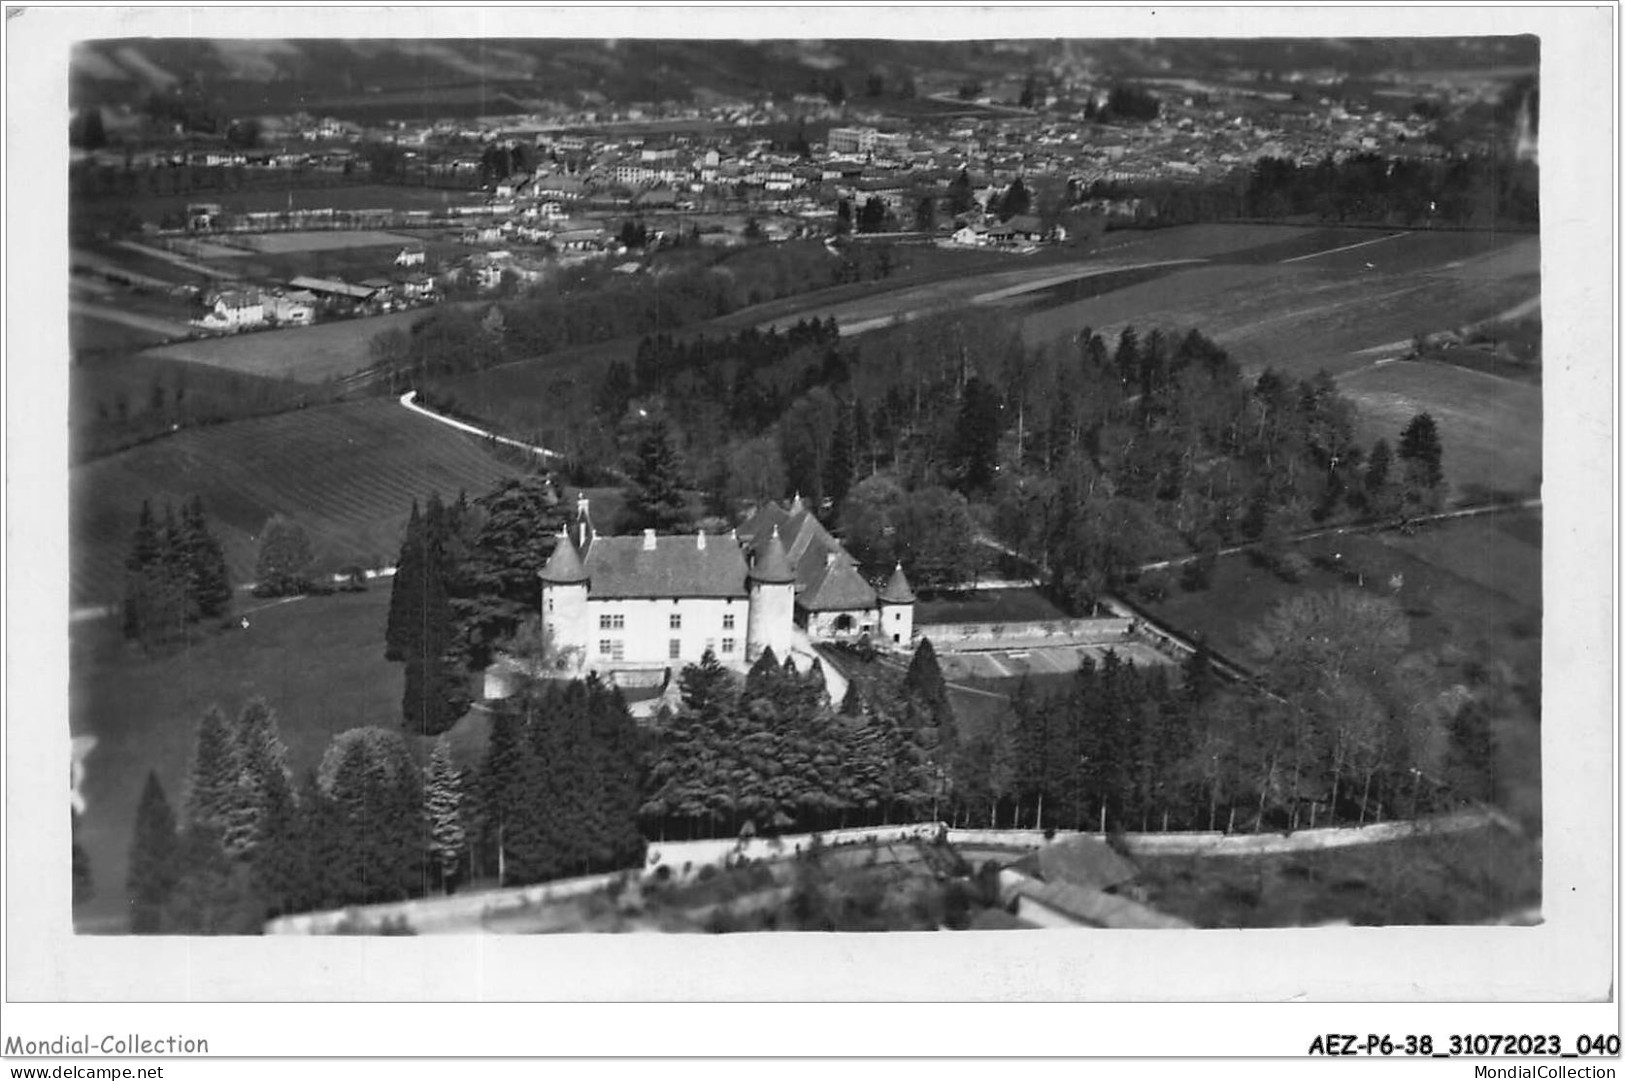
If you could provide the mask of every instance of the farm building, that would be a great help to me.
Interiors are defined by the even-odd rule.
[[[269,296],[268,305],[270,317],[280,324],[303,326],[314,324],[316,307],[316,298],[312,293],[301,290],[278,291]]]

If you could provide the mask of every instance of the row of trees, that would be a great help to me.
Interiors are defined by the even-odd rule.
[[[143,501],[126,560],[126,589],[123,608],[123,634],[150,649],[186,637],[190,629],[201,622],[222,619],[230,607],[232,592],[222,548],[209,527],[200,496],[183,502],[178,517],[172,505],[166,503],[161,521],[155,515],[149,501]]]
[[[955,741],[945,693],[934,697],[922,689],[925,679],[875,682],[863,694],[854,683],[838,711],[830,703],[818,661],[803,675],[787,659],[782,666],[769,648],[762,653],[740,687],[711,654],[681,674],[682,706],[660,717],[646,750],[646,776],[641,814],[651,835],[681,837],[738,835],[743,831],[781,832],[905,820],[930,811],[932,800],[944,796],[932,783]],[[921,663],[935,665],[928,653]]]
[[[410,733],[433,736],[447,730],[467,709],[470,702],[470,672],[482,670],[491,662],[496,645],[518,634],[527,617],[535,615],[539,601],[539,573],[549,557],[566,514],[547,477],[534,475],[508,479],[474,502],[463,496],[447,507],[436,493],[430,495],[422,512],[414,501],[397,563],[385,631],[385,658],[405,665],[404,720]]]
[[[149,774],[137,811],[126,884],[131,906],[130,929],[137,933],[256,933],[266,918],[298,911],[405,899],[454,882],[466,864],[469,837],[462,774],[453,764],[448,743],[439,740],[421,771],[401,734],[377,728],[350,729],[334,738],[316,769],[294,784],[274,712],[261,700],[252,700],[231,721],[217,708],[208,709],[199,725],[182,805],[177,814],[155,774]]]

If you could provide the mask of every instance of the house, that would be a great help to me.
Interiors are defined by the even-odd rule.
[[[1045,239],[1046,233],[1039,219],[1032,215],[1017,215],[1005,222],[992,226],[987,232],[989,242],[997,246],[1018,246],[1038,244]]]
[[[279,324],[299,326],[311,325],[315,322],[316,312],[316,298],[312,293],[300,290],[274,292],[268,300],[269,317]]]
[[[426,264],[426,252],[422,247],[408,246],[401,249],[394,258],[394,265],[403,268],[415,266],[422,266]]]
[[[855,561],[797,497],[786,508],[770,503],[754,512],[737,531],[747,551],[769,534],[783,538],[795,581],[795,621],[815,640],[835,641],[869,639],[894,648],[906,648],[912,643],[914,595],[900,565],[894,568],[888,581],[878,589],[863,577]]]
[[[209,311],[200,319],[193,320],[193,324],[207,330],[233,332],[260,326],[266,322],[266,313],[264,301],[257,289],[238,289],[218,292],[208,299]]]
[[[420,273],[400,276],[395,279],[394,285],[403,299],[411,301],[419,301],[431,299],[434,292],[434,280],[426,274]]]

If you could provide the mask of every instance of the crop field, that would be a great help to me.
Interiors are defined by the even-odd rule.
[[[1444,453],[1442,464],[1453,502],[1479,502],[1492,495],[1537,496],[1542,476],[1542,388],[1536,386],[1441,362],[1394,361],[1347,374],[1339,379],[1340,390],[1357,404],[1359,412],[1358,438],[1365,446],[1381,436],[1396,446],[1399,433],[1415,414],[1426,411],[1437,421]]]
[[[189,332],[190,328],[182,324],[166,324],[162,321],[103,309],[100,305],[76,303],[71,306],[69,317],[69,340],[74,350],[137,350],[158,344]]]
[[[194,429],[78,467],[70,472],[70,590],[75,605],[115,602],[123,593],[123,560],[142,500],[177,502],[199,494],[224,548],[233,581],[252,582],[259,530],[273,513],[285,514],[308,530],[319,568],[332,570],[352,561],[373,567],[393,562],[412,501],[438,491],[448,501],[465,489],[473,497],[520,470],[489,453],[479,440],[419,416],[388,399],[316,407],[208,428]]]
[[[231,371],[316,384],[367,369],[371,364],[368,349],[372,337],[389,328],[407,330],[427,313],[421,310],[412,310],[373,317],[334,320],[313,326],[270,330],[170,344],[150,351],[152,355],[209,365]]]
[[[256,234],[242,234],[233,238],[234,242],[257,252],[276,254],[390,246],[399,246],[409,241],[409,237],[394,233],[372,230],[333,230],[333,231],[287,232]]]
[[[88,757],[82,790],[87,803],[80,836],[89,858],[96,897],[76,912],[76,922],[85,930],[121,931],[127,910],[123,891],[132,824],[148,770],[156,773],[173,808],[181,807],[196,726],[204,710],[215,703],[233,715],[249,697],[263,696],[276,712],[295,776],[316,765],[333,734],[362,725],[399,726],[403,667],[383,660],[383,634],[389,594],[388,583],[375,583],[368,592],[280,603],[245,600],[251,627],[213,633],[183,652],[150,658],[120,637],[115,619],[76,624],[71,631],[69,723],[73,736],[94,736],[98,742]]]
[[[1228,254],[1296,240],[1301,237],[1322,232],[1312,227],[1269,224],[1199,224],[1155,230],[1127,230],[1107,232],[1097,252],[1103,257],[1148,260],[1191,258],[1217,258]]]

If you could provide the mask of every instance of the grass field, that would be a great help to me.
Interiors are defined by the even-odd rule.
[[[244,234],[233,238],[235,242],[253,251],[276,254],[311,252],[402,245],[412,239],[403,235],[372,230],[344,230],[340,231],[292,232],[257,234]]]
[[[204,365],[115,349],[107,353],[80,354],[69,369],[69,427],[73,461],[80,462],[137,443],[179,425],[184,427],[216,423],[291,409],[311,395],[308,385],[232,372]]]
[[[236,372],[314,383],[362,371],[371,365],[368,349],[372,337],[387,329],[409,330],[412,324],[426,315],[423,309],[372,317],[334,320],[312,326],[263,331],[172,344],[149,351],[151,355],[209,365]]]
[[[116,620],[104,620],[74,625],[71,644],[70,731],[75,736],[94,735],[98,742],[88,758],[82,790],[88,802],[80,833],[90,861],[97,896],[75,916],[87,928],[122,930],[125,869],[136,807],[148,770],[155,771],[173,808],[181,807],[196,726],[204,710],[214,703],[233,715],[248,698],[262,695],[276,711],[295,775],[316,764],[333,734],[361,725],[399,726],[402,666],[384,661],[382,640],[389,595],[387,585],[366,592],[278,604],[250,613],[251,628],[217,633],[181,653],[151,659],[118,636]]]
[[[1339,378],[1339,387],[1359,408],[1358,438],[1364,446],[1383,436],[1394,446],[1405,425],[1419,412],[1428,411],[1438,424],[1444,452],[1443,467],[1455,502],[1479,502],[1494,494],[1539,495],[1542,473],[1543,395],[1540,387],[1453,365],[1431,362],[1395,361],[1349,373]]]
[[[1150,904],[1203,928],[1252,928],[1304,926],[1344,923],[1360,926],[1466,924],[1491,922],[1540,906],[1542,881],[1539,845],[1494,827],[1459,835],[1398,841],[1341,849],[1259,857],[1214,856],[1142,857],[1135,859]]]
[[[184,212],[189,203],[215,203],[226,213],[325,209],[358,210],[386,208],[435,210],[485,200],[485,192],[389,185],[345,183],[336,178],[326,183],[294,175],[258,179],[238,191],[200,190],[189,193],[100,198],[87,201],[94,208],[127,205],[145,220],[157,223],[167,214]]]
[[[74,468],[70,475],[71,517],[70,583],[74,604],[109,603],[123,595],[123,558],[142,500],[178,502],[199,494],[225,550],[234,582],[252,581],[257,551],[256,535],[272,513],[285,514],[306,527],[320,566],[330,570],[352,561],[375,567],[393,561],[412,501],[437,490],[448,501],[464,490],[475,497],[518,469],[488,452],[479,440],[409,412],[389,398],[311,408],[263,418],[188,431]]]
[[[933,624],[1059,620],[1071,618],[1035,588],[973,591],[964,593],[932,594],[919,600],[915,608],[915,625],[921,627]]]

